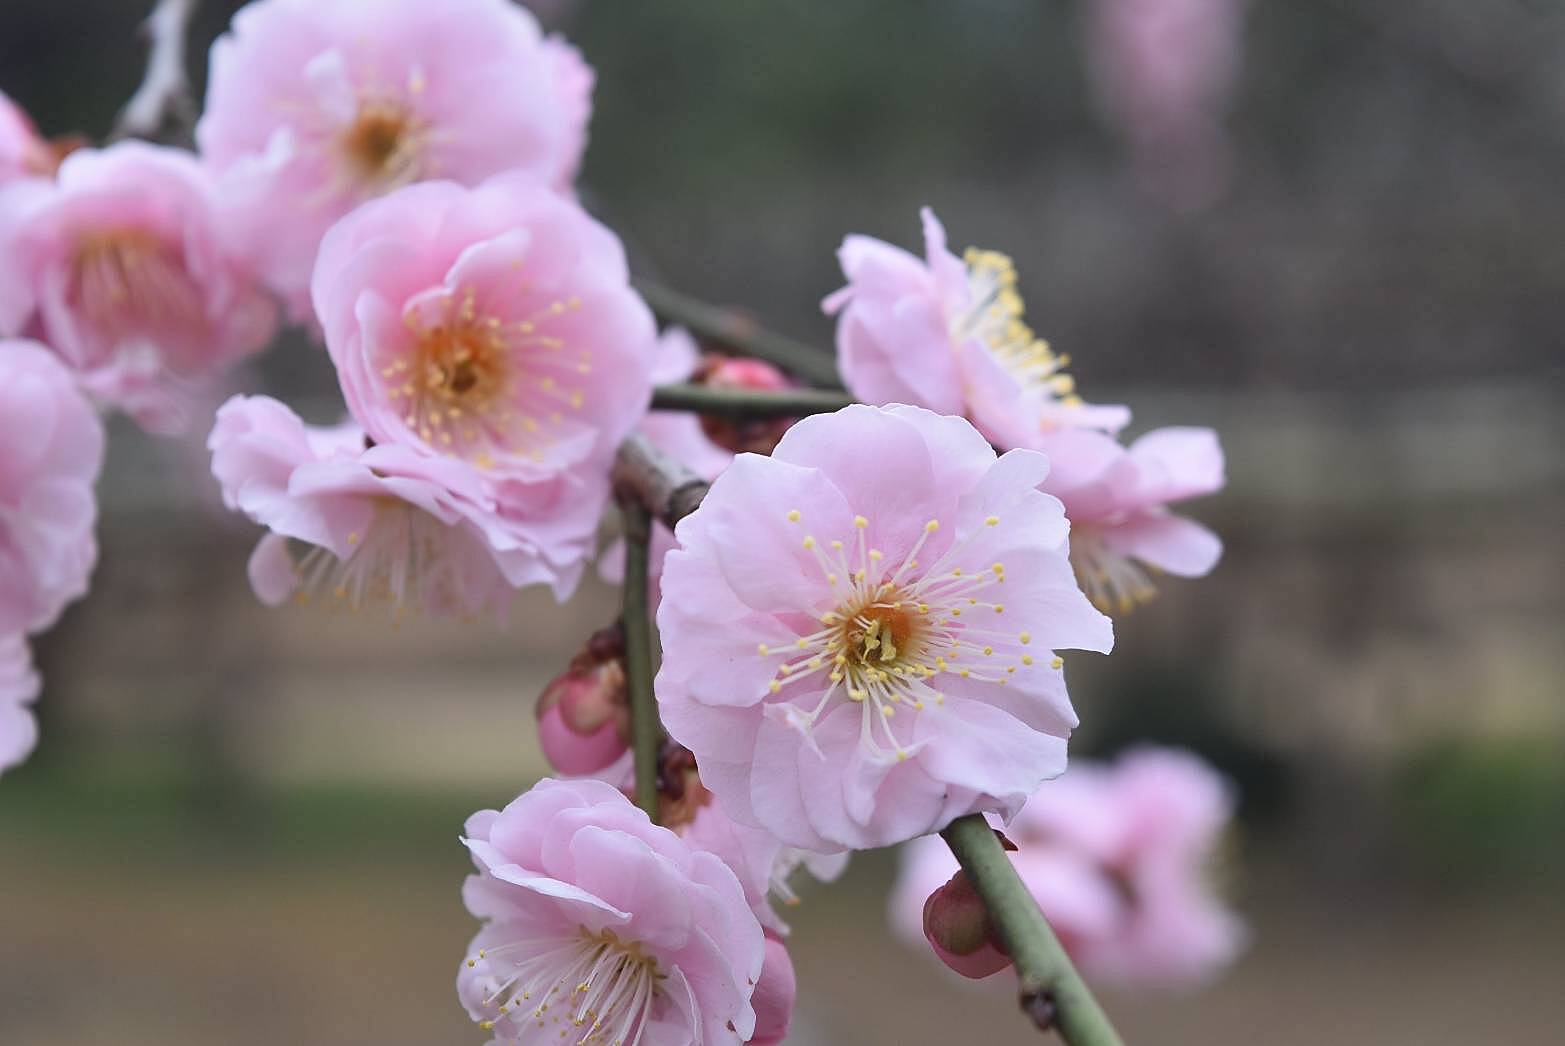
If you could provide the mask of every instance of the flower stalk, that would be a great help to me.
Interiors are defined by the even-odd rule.
[[[679,410],[740,420],[800,417],[839,410],[855,401],[848,394],[825,389],[801,389],[781,391],[723,388],[692,384],[676,384],[654,388],[652,404],[653,410]]]
[[[957,819],[941,833],[984,903],[1018,976],[1020,1006],[1041,1030],[1056,1029],[1068,1046],[1124,1046],[1121,1039],[1076,969],[1010,861],[998,836],[981,814],[973,814]]]
[[[663,736],[653,689],[652,630],[648,598],[651,515],[646,505],[637,499],[627,498],[622,501],[626,546],[623,617],[624,651],[627,687],[631,712],[631,742],[633,754],[636,801],[654,823],[658,823],[658,758]]]
[[[737,353],[766,361],[818,387],[836,389],[842,386],[833,357],[808,345],[767,330],[748,317],[698,300],[649,281],[635,280],[634,286],[657,316],[666,322],[683,326],[698,338],[718,344]]]

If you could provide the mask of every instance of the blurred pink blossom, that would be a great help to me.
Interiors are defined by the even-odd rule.
[[[472,185],[504,171],[522,171],[540,182],[564,188],[573,176],[585,145],[593,76],[574,48],[555,38],[544,39],[533,15],[508,0],[379,0],[257,0],[236,13],[230,32],[214,43],[205,111],[195,133],[202,156],[222,176],[229,218],[270,283],[301,319],[308,314],[308,288],[318,245],[329,226],[363,201],[412,182],[441,178]]]
[[[983,809],[1012,813],[1047,779],[1063,770],[1066,739],[1076,723],[1054,648],[1109,649],[1112,626],[1079,592],[1065,556],[1066,522],[1058,501],[1036,489],[1048,471],[1043,455],[1021,449],[1000,457],[967,422],[907,406],[880,408],[857,405],[796,423],[769,458],[744,454],[719,477],[701,507],[676,528],[680,546],[666,558],[658,620],[665,651],[656,691],[670,736],[694,751],[704,781],[735,820],[765,828],[785,843],[822,853],[887,845],[941,828],[957,816]]]
[[[1223,124],[1235,86],[1241,57],[1245,0],[1092,0],[1087,23],[1087,45],[1098,102],[1125,141],[1140,180],[1177,207],[1202,206],[1223,189],[1231,162]]]
[[[16,766],[26,759],[37,743],[37,724],[30,707],[39,693],[40,681],[32,666],[30,652],[26,639],[20,635],[0,636],[0,773]]]
[[[500,811],[482,810],[467,821],[465,842],[478,869],[462,891],[470,913],[485,921],[458,973],[458,993],[469,1014],[502,1043],[552,1044],[571,1039],[669,1046],[699,1042],[713,1045],[745,1043],[756,1031],[757,1015],[751,1004],[765,961],[765,940],[732,871],[714,855],[693,848],[671,831],[654,825],[613,786],[593,780],[544,780]]]
[[[266,345],[275,326],[275,308],[228,249],[215,221],[215,192],[205,172],[187,152],[128,140],[102,150],[82,149],[65,158],[53,185],[28,185],[6,195],[0,253],[0,330],[30,332],[49,345],[76,371],[82,384],[97,400],[123,408],[155,432],[178,432],[187,425],[186,406],[197,385]]]
[[[419,454],[469,462],[491,477],[549,478],[567,469],[588,473],[606,471],[609,457],[647,411],[656,340],[652,315],[630,284],[619,239],[572,202],[517,176],[501,176],[471,190],[447,181],[417,184],[364,204],[330,230],[323,242],[313,284],[314,305],[350,411],[376,442],[400,444]]]
[[[1205,576],[1216,564],[1223,549],[1219,538],[1202,525],[1167,511],[1170,504],[1219,491],[1224,485],[1225,457],[1215,432],[1206,428],[1166,427],[1147,433],[1125,448],[1104,434],[1077,429],[1044,436],[1034,445],[1050,457],[1051,472],[1041,489],[1060,498],[1071,523],[1070,556],[1082,587],[1102,611],[1124,613],[1155,595],[1151,573],[1158,571],[1182,577]]]
[[[325,429],[306,426],[288,407],[267,397],[235,397],[220,409],[208,444],[226,504],[269,528],[251,559],[250,577],[258,596],[267,604],[317,597],[354,610],[387,607],[397,616],[410,612],[462,616],[484,612],[504,614],[517,587],[542,582],[563,601],[579,579],[607,493],[606,478],[563,474],[536,480],[513,479],[497,484],[465,461],[425,455],[395,444],[369,445],[356,425]],[[309,547],[297,560],[287,539]]]
[[[40,136],[33,122],[23,109],[4,93],[0,91],[0,184],[19,178],[52,175],[58,163],[54,148]]]
[[[969,249],[963,261],[947,250],[945,230],[929,208],[922,210],[926,258],[861,234],[847,237],[837,255],[849,284],[823,301],[825,312],[839,315],[836,338],[842,377],[854,396],[870,404],[906,403],[969,419],[988,440],[1004,448],[1031,446],[1037,435],[1065,426],[1085,426],[1113,431],[1128,423],[1129,411],[1125,407],[1083,404],[1064,370],[1065,362],[1022,321],[1023,309],[1011,260],[998,252]]]
[[[1187,985],[1207,980],[1235,958],[1246,937],[1241,923],[1218,897],[1208,879],[1217,846],[1232,817],[1234,800],[1226,781],[1194,755],[1178,750],[1148,748],[1129,751],[1110,766],[1076,762],[1064,776],[1043,786],[1004,831],[1019,846],[1010,858],[1074,960],[1088,978],[1126,985]],[[923,915],[926,898],[959,868],[940,838],[916,839],[903,850],[901,872],[890,902],[890,920],[901,938],[920,948],[926,947]]]
[[[94,486],[104,459],[104,426],[59,358],[39,344],[25,340],[0,340],[0,637],[39,631],[52,625],[66,605],[84,594],[96,559]]]

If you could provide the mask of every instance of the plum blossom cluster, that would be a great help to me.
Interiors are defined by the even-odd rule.
[[[1003,968],[983,893],[929,837],[961,818],[993,817],[1022,845],[1014,864],[1084,966],[1109,976],[1149,979],[1214,968],[1233,954],[1241,933],[1199,879],[1231,801],[1219,780],[1184,756],[1146,752],[1111,770],[1080,766],[1060,780],[1077,714],[1064,681],[1066,651],[1110,651],[1116,615],[1149,598],[1154,571],[1199,577],[1219,559],[1218,539],[1168,506],[1223,486],[1223,453],[1209,429],[1163,428],[1122,443],[1128,408],[1082,401],[1062,357],[1027,325],[1013,262],[993,250],[950,253],[940,221],[924,210],[925,256],[852,235],[838,253],[848,285],[825,299],[853,406],[803,419],[651,410],[654,385],[702,385],[704,394],[787,397],[795,383],[777,365],[708,351],[677,326],[661,332],[632,284],[621,240],[582,207],[572,187],[586,143],[596,76],[579,53],[508,0],[254,0],[216,43],[194,151],[136,141],[63,153],[0,97],[0,691],[0,770],[31,749],[37,680],[27,642],[84,591],[95,555],[93,486],[104,455],[98,407],[122,409],[154,433],[186,429],[208,388],[295,321],[322,343],[341,397],[329,424],[314,424],[268,395],[234,395],[216,409],[206,444],[225,505],[264,528],[247,567],[257,598],[385,614],[504,618],[519,590],[536,584],[564,602],[594,559],[622,444],[645,440],[710,487],[696,510],[664,515],[596,556],[599,576],[628,584],[626,621],[596,632],[537,702],[538,743],[558,775],[469,820],[462,838],[476,865],[463,899],[483,925],[457,970],[460,1002],[495,1043],[779,1043],[788,1033],[797,988],[784,919],[799,873],[834,880],[853,851],[918,841],[893,911],[970,975]],[[658,673],[630,650],[653,612],[663,648]],[[626,541],[647,540],[649,577],[626,578]]]
[[[1026,324],[1015,265],[1003,253],[972,248],[959,258],[948,249],[945,229],[930,209],[923,210],[924,258],[870,237],[847,236],[838,255],[848,285],[824,300],[825,310],[838,316],[837,343],[841,373],[851,392],[866,403],[907,403],[966,418],[996,447],[1030,449],[1046,453],[1051,467],[1040,488],[1060,499],[1073,528],[1069,554],[1082,587],[1102,611],[1124,613],[1155,595],[1154,573],[1196,578],[1210,572],[1221,555],[1221,543],[1208,529],[1168,511],[1171,504],[1222,489],[1225,460],[1215,434],[1207,428],[1155,429],[1125,447],[1114,436],[1131,418],[1128,408],[1084,403],[1066,369],[1069,357],[1058,353]]]
[[[1246,937],[1241,923],[1219,899],[1211,879],[1222,838],[1232,819],[1234,800],[1228,784],[1198,757],[1180,750],[1147,748],[1128,751],[1112,764],[1077,763],[1061,778],[1044,786],[1003,831],[1016,844],[1010,860],[1078,965],[1092,978],[1123,985],[1179,987],[1205,982],[1236,956]],[[922,947],[926,941],[945,964],[967,977],[986,978],[1009,965],[953,856],[937,839],[919,839],[902,849],[901,871],[889,905],[891,925],[906,942]]]

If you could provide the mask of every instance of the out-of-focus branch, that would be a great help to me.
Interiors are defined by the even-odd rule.
[[[996,834],[980,813],[957,819],[941,833],[983,901],[1018,976],[1020,1006],[1041,1030],[1056,1029],[1068,1046],[1124,1046],[1121,1039],[1073,965],[1036,902],[1017,873]]]
[[[655,313],[666,322],[683,326],[699,338],[707,340],[744,355],[764,360],[814,385],[825,388],[839,388],[840,382],[833,357],[808,345],[767,330],[752,320],[736,312],[706,303],[648,281],[636,280],[635,287]]]
[[[678,410],[741,419],[750,419],[799,417],[835,411],[855,402],[848,394],[830,390],[802,389],[777,392],[747,389],[732,389],[690,384],[658,386],[653,393],[652,408],[659,410]]]
[[[622,503],[633,501],[640,504],[656,518],[671,527],[699,505],[709,485],[687,467],[665,453],[643,436],[633,435],[621,445],[613,472],[614,487]]]
[[[623,618],[624,652],[631,717],[631,742],[634,759],[635,796],[637,803],[656,824],[659,816],[658,765],[663,733],[657,710],[653,686],[651,621],[648,600],[651,517],[647,507],[633,497],[623,501],[626,540]]]
[[[141,84],[119,113],[109,139],[115,141],[129,137],[188,142],[196,119],[196,108],[187,74],[186,61],[188,27],[200,0],[158,0],[143,26],[149,43],[147,67]]]

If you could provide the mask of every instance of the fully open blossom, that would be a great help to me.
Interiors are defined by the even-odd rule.
[[[301,316],[307,315],[310,277],[320,240],[330,225],[364,201],[412,182],[443,178],[471,185],[504,171],[522,171],[545,184],[568,185],[585,147],[593,74],[570,45],[543,37],[532,14],[509,0],[379,0],[257,0],[238,11],[230,32],[214,43],[205,111],[195,133],[202,157],[222,175],[231,221],[273,286]]]
[[[351,424],[328,429],[307,426],[284,405],[267,397],[235,397],[221,408],[208,443],[226,503],[268,528],[250,563],[251,582],[264,603],[318,596],[352,609],[387,607],[397,614],[414,611],[447,616],[506,611],[515,588],[532,583],[548,584],[562,600],[578,581],[606,495],[606,481],[563,475],[532,481],[514,478],[498,486],[470,465],[453,459],[427,456],[393,444],[367,445],[362,431]],[[296,559],[287,539],[304,549]]]
[[[104,402],[125,408],[144,424],[159,431],[179,430],[184,423],[183,403],[191,383],[213,375],[267,344],[275,323],[275,308],[228,249],[216,222],[215,191],[204,169],[185,152],[128,140],[101,150],[81,149],[66,158],[51,189],[29,193],[8,219],[0,254],[0,329],[34,332],[76,370],[88,391]]]
[[[1077,589],[1064,550],[1068,526],[1058,500],[1035,489],[1049,470],[1043,455],[1021,449],[999,457],[971,424],[916,408],[854,406],[795,424],[770,458],[742,454],[718,479],[701,507],[677,526],[680,548],[667,556],[658,621],[665,649],[656,689],[669,734],[695,752],[703,779],[734,819],[768,829],[785,843],[822,852],[883,846],[941,828],[955,817],[981,809],[1013,813],[1041,782],[1063,770],[1066,738],[1075,724],[1055,648],[1109,649],[1112,628]]]
[[[66,605],[83,594],[98,553],[93,531],[96,515],[93,488],[103,462],[104,426],[57,357],[39,344],[24,340],[0,340],[0,636],[38,631],[51,625]]]
[[[1200,205],[1222,188],[1229,162],[1229,148],[1222,124],[1234,90],[1241,54],[1245,0],[1092,0],[1086,21],[1088,53],[1098,102],[1127,143],[1139,177],[1152,188],[1179,205]]]
[[[471,914],[485,921],[458,973],[458,991],[466,1010],[502,1043],[638,1043],[648,1046],[745,1043],[755,1032],[756,1016],[750,1001],[762,972],[765,941],[734,874],[718,857],[691,847],[670,830],[655,825],[610,784],[590,780],[544,780],[500,811],[482,810],[467,821],[465,841],[480,874],[468,878],[463,897]]]
[[[849,284],[824,301],[825,311],[838,314],[837,344],[843,380],[858,399],[875,404],[899,402],[920,405],[943,414],[965,416],[991,441],[1004,447],[1030,447],[1037,435],[1066,425],[1116,430],[1130,419],[1125,407],[1088,405],[1081,401],[1060,357],[1023,322],[1023,303],[1015,288],[1016,274],[1010,258],[997,252],[972,248],[960,260],[947,249],[945,229],[928,207],[921,212],[926,246],[923,261],[899,247],[860,234],[847,237],[837,255]]]
[[[629,285],[624,252],[617,238],[574,203],[522,178],[504,175],[471,190],[447,181],[414,185],[368,203],[334,226],[323,243],[313,285],[314,303],[350,410],[372,439],[475,465],[492,476],[548,476],[567,468],[598,469],[647,410],[656,333],[651,313]]]
[[[1077,762],[1064,776],[1043,786],[1005,830],[1018,847],[1009,857],[1084,975],[1107,983],[1180,985],[1206,980],[1234,958],[1244,941],[1243,927],[1217,896],[1208,880],[1215,848],[1233,814],[1233,796],[1225,781],[1197,757],[1183,751],[1149,748],[1130,751],[1111,766]],[[925,948],[923,915],[926,898],[959,868],[940,839],[920,839],[903,849],[901,874],[890,901],[891,924],[908,943]]]
[[[1125,448],[1104,434],[1083,430],[1065,430],[1045,436],[1036,445],[1050,457],[1051,472],[1042,489],[1060,498],[1072,525],[1070,553],[1081,586],[1104,612],[1125,612],[1155,595],[1150,571],[1160,571],[1183,577],[1202,577],[1214,567],[1221,555],[1221,541],[1206,527],[1168,511],[1169,504],[1219,491],[1224,483],[1224,456],[1215,432],[1206,428],[1169,427],[1150,431]]]
[[[37,741],[37,724],[30,707],[39,692],[39,679],[32,667],[30,652],[25,638],[19,635],[0,636],[0,773],[17,765],[31,753]]]

